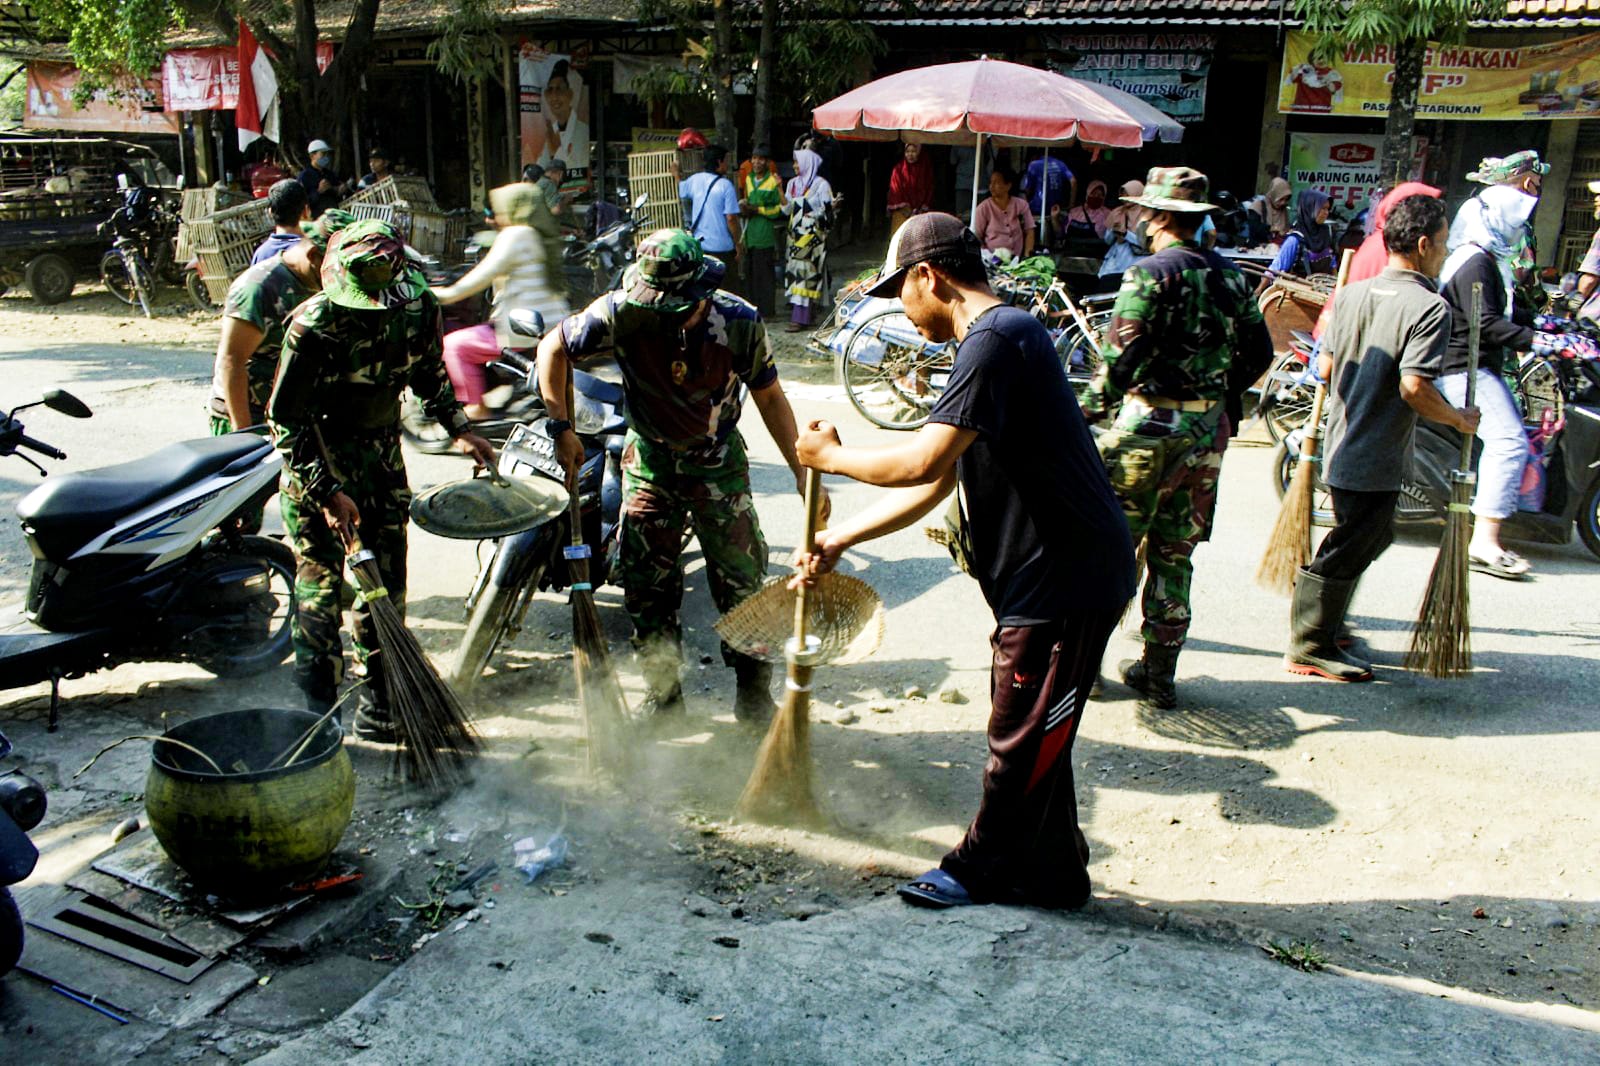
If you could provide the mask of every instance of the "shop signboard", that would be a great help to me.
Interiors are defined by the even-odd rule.
[[[152,78],[140,84],[130,92],[115,96],[103,90],[97,91],[80,107],[72,100],[79,78],[78,68],[69,64],[35,62],[28,65],[23,127],[37,129],[121,133],[145,133],[175,135],[179,132],[177,116],[162,113],[160,82]]]
[[[1064,34],[1049,41],[1056,54],[1051,68],[1071,77],[1107,84],[1136,96],[1181,122],[1198,122],[1204,118],[1206,84],[1215,47],[1215,35],[1208,33],[1132,33]]]
[[[587,177],[591,154],[589,120],[590,96],[585,75],[587,57],[549,51],[537,43],[523,41],[518,56],[522,162],[544,165],[556,158],[565,161],[569,178]]]
[[[1527,47],[1475,47],[1430,45],[1425,58],[1417,110],[1417,118],[1456,120],[1513,120],[1600,117],[1600,33],[1596,33]],[[1385,45],[1366,50],[1351,49],[1325,60],[1312,60],[1313,37],[1301,31],[1287,33],[1279,90],[1280,113],[1382,118],[1388,113],[1394,69],[1393,49]]]
[[[1327,193],[1335,206],[1347,212],[1365,210],[1370,195],[1380,194],[1387,184],[1382,180],[1380,165],[1383,136],[1375,135],[1291,133],[1289,137],[1289,161],[1287,177],[1294,190],[1314,189]],[[1411,179],[1420,177],[1427,146],[1424,138],[1417,138]]]

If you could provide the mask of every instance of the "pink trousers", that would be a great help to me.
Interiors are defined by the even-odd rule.
[[[458,401],[467,404],[481,404],[486,390],[485,366],[499,357],[501,352],[492,323],[484,323],[452,331],[444,336],[443,357]]]

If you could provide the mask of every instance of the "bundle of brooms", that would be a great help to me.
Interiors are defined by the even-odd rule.
[[[1311,563],[1310,534],[1322,417],[1328,383],[1320,381],[1316,385],[1311,413],[1305,432],[1298,462],[1255,576],[1256,582],[1263,588],[1285,595],[1291,594],[1298,571]],[[1353,252],[1346,250],[1343,255],[1334,287],[1335,300],[1347,281]]]
[[[429,786],[458,780],[467,759],[478,752],[480,744],[464,708],[453,690],[445,683],[407,626],[398,607],[388,595],[373,552],[364,548],[357,537],[349,540],[347,563],[356,580],[377,632],[379,648],[371,653],[382,657],[380,675],[397,736],[396,762],[410,780]]]
[[[1469,674],[1472,669],[1468,551],[1472,527],[1470,506],[1477,481],[1472,466],[1475,434],[1464,434],[1458,467],[1451,475],[1451,499],[1448,505],[1445,530],[1404,662],[1405,668],[1436,678],[1457,678]],[[1472,285],[1465,406],[1470,409],[1475,403],[1475,380],[1480,358],[1482,282]]]

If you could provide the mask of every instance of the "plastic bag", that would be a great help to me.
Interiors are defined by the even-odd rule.
[[[564,865],[568,851],[568,841],[562,834],[556,833],[541,845],[534,837],[525,837],[513,843],[515,868],[525,875],[527,884],[531,884],[547,871]]]

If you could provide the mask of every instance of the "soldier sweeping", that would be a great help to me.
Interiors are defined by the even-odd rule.
[[[1152,169],[1142,195],[1125,199],[1154,211],[1146,227],[1150,255],[1127,268],[1115,305],[1104,364],[1091,384],[1083,409],[1092,423],[1113,419],[1110,430],[1099,442],[1135,543],[1146,541],[1147,576],[1142,596],[1144,653],[1118,666],[1123,680],[1157,708],[1176,707],[1175,667],[1190,624],[1191,555],[1210,533],[1223,454],[1239,413],[1239,395],[1267,368],[1273,353],[1270,337],[1245,280],[1225,259],[1198,246],[1195,235],[1212,205],[1206,202],[1208,179],[1196,170],[1181,167]]]
[[[369,220],[348,226],[331,240],[321,270],[322,291],[297,308],[287,332],[267,416],[285,465],[280,488],[284,521],[298,560],[293,638],[297,679],[312,710],[320,713],[332,705],[342,673],[340,607],[347,540],[355,534],[374,553],[390,599],[403,610],[406,581],[406,530],[410,497],[399,439],[400,394],[408,386],[422,401],[427,414],[449,429],[459,449],[489,467],[495,459],[491,444],[469,432],[442,361],[442,328],[439,306],[390,225]],[[374,741],[394,738],[381,680],[382,661],[368,610],[358,601],[352,620],[355,656],[366,672],[371,705],[355,715],[355,734]]]
[[[683,591],[682,550],[691,529],[700,541],[713,600],[724,613],[760,588],[767,570],[767,548],[754,506],[744,442],[737,428],[746,387],[803,492],[803,473],[795,454],[795,417],[778,379],[761,316],[750,303],[718,289],[726,268],[683,229],[662,229],[649,236],[619,290],[606,294],[547,333],[538,350],[540,384],[559,458],[570,471],[582,460],[582,447],[569,422],[566,396],[569,361],[614,356],[623,374],[629,426],[623,462],[624,496],[620,557],[621,581],[647,688],[642,710],[648,717],[683,713],[680,679],[681,641],[678,613]],[[721,654],[737,676],[736,718],[763,725],[775,710],[770,691],[771,666],[738,654],[724,643]]]

